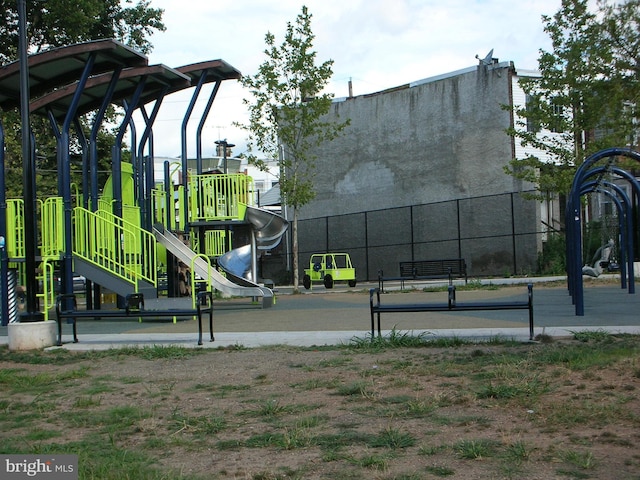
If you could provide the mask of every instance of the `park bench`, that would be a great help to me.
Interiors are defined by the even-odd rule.
[[[402,290],[404,287],[404,282],[420,280],[448,278],[464,278],[467,284],[467,268],[465,260],[461,258],[456,258],[452,259],[427,260],[411,261],[405,261],[399,262],[400,276],[384,276],[382,269],[378,273],[379,286],[380,290],[384,292],[384,281],[400,281]]]
[[[56,302],[56,317],[58,332],[57,345],[62,346],[62,320],[71,320],[73,331],[73,343],[78,343],[76,323],[78,319],[123,318],[137,318],[141,322],[143,318],[164,319],[171,319],[175,322],[176,318],[197,317],[199,330],[198,339],[198,345],[202,345],[203,330],[202,325],[203,314],[208,314],[209,321],[210,341],[214,341],[213,328],[213,296],[211,292],[205,291],[197,293],[196,308],[188,309],[144,309],[144,294],[138,293],[127,295],[125,300],[126,304],[126,309],[110,309],[78,310],[76,294],[66,294],[58,296]]]
[[[380,301],[380,294],[381,290],[377,288],[370,289],[371,335],[373,341],[375,326],[375,319],[377,316],[377,326],[378,336],[381,336],[381,313],[437,312],[456,311],[506,310],[513,310],[526,309],[529,313],[529,326],[530,340],[533,340],[534,332],[533,293],[533,285],[528,283],[528,297],[526,301],[480,301],[460,303],[456,301],[456,291],[455,287],[450,281],[448,288],[448,301],[444,303],[383,304]]]

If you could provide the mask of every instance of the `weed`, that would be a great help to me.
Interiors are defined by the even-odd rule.
[[[429,473],[435,476],[441,477],[445,477],[450,476],[455,474],[455,470],[445,466],[439,465],[432,465],[424,468]]]
[[[409,434],[394,428],[387,427],[376,436],[370,440],[369,445],[371,447],[381,447],[393,449],[400,449],[410,447],[415,444],[415,438]]]
[[[572,450],[562,452],[562,457],[563,460],[571,464],[584,470],[589,470],[594,469],[597,463],[595,458],[591,452],[580,452]]]
[[[370,382],[357,381],[344,385],[339,385],[336,389],[336,394],[343,396],[349,396],[351,397],[356,396],[369,397],[371,394],[369,390],[370,386],[371,386]]]
[[[575,339],[582,342],[612,342],[613,338],[612,334],[602,329],[596,330],[570,331]]]
[[[379,454],[371,454],[369,455],[365,455],[357,459],[352,459],[352,463],[353,463],[361,467],[367,468],[380,471],[386,471],[388,468],[389,460],[388,456]]]
[[[457,454],[459,458],[468,459],[479,459],[496,456],[498,452],[499,443],[486,439],[481,439],[479,440],[464,440],[459,442],[454,446],[454,450]]]

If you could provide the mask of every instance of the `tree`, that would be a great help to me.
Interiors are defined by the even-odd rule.
[[[333,94],[322,93],[332,74],[332,59],[316,65],[316,52],[312,50],[314,37],[311,28],[311,15],[304,5],[294,24],[288,21],[284,41],[280,46],[276,46],[274,34],[266,33],[265,40],[267,47],[264,51],[267,58],[260,66],[256,75],[243,77],[240,82],[252,94],[252,101],[245,98],[244,103],[249,108],[249,124],[240,126],[249,132],[248,145],[248,161],[260,168],[266,168],[266,163],[258,157],[257,152],[278,163],[280,171],[279,181],[282,203],[293,208],[292,233],[293,277],[294,291],[298,291],[298,209],[314,198],[315,157],[312,152],[315,147],[340,135],[349,122],[330,122],[323,119],[330,110]]]
[[[636,119],[635,110],[638,98],[638,13],[638,0],[632,0],[621,6],[609,6],[600,2],[595,13],[588,11],[588,0],[562,0],[561,9],[553,17],[543,16],[544,28],[551,38],[553,50],[549,52],[540,50],[539,63],[540,78],[524,78],[519,81],[527,97],[527,105],[514,109],[521,120],[507,133],[521,140],[523,145],[537,148],[549,154],[552,162],[545,162],[533,155],[512,161],[505,169],[512,176],[535,183],[540,192],[565,193],[569,191],[575,170],[588,155],[602,148],[629,144],[633,126]]]
[[[154,30],[163,31],[167,28],[162,22],[163,9],[150,8],[150,0],[142,0],[130,7],[123,7],[120,0],[26,0],[29,53],[35,53],[48,49],[84,41],[106,38],[114,38],[144,53],[149,53],[153,47],[148,38]],[[0,62],[7,63],[17,59],[18,43],[18,17],[16,0],[0,0],[4,17],[0,29]],[[131,5],[134,0],[126,0],[125,5]]]
[[[144,53],[149,53],[153,47],[148,38],[154,30],[163,31],[167,29],[162,22],[163,9],[150,8],[150,1],[142,0],[132,7],[122,7],[120,0],[26,0],[29,54],[70,44],[102,38],[114,38]],[[32,115],[31,126],[36,137],[37,157],[37,182],[39,195],[53,195],[57,192],[55,142],[48,119]],[[2,112],[2,123],[5,128],[7,197],[22,196],[22,169],[19,112]],[[4,17],[0,29],[0,63],[5,64],[16,60],[18,55],[18,17],[16,0],[1,0]],[[110,150],[115,134],[104,127],[99,136],[99,149],[102,168],[109,170],[108,161],[111,156]],[[110,120],[115,121],[116,116],[112,109]],[[132,0],[126,0],[125,4],[132,4]]]

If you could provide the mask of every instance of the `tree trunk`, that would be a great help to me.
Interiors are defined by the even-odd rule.
[[[299,276],[298,253],[298,211],[296,207],[293,207],[292,237],[292,257],[293,279],[293,289],[294,293],[299,293]]]

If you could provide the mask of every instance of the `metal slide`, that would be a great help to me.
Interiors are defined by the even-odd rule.
[[[177,258],[187,265],[193,265],[194,272],[202,278],[209,278],[213,287],[221,292],[232,296],[251,297],[263,297],[263,308],[271,307],[273,303],[273,293],[271,289],[253,283],[247,282],[242,286],[232,282],[215,269],[211,267],[207,261],[200,257],[171,232],[164,229],[162,225],[154,225],[153,232],[157,240]]]
[[[246,206],[245,220],[251,224],[257,250],[269,250],[275,248],[280,242],[288,227],[288,222],[282,217],[270,211],[254,207]],[[252,272],[256,269],[253,263],[254,259],[254,255],[250,244],[245,246],[231,250],[218,258],[218,264],[233,280],[241,285],[253,285],[255,281]]]

